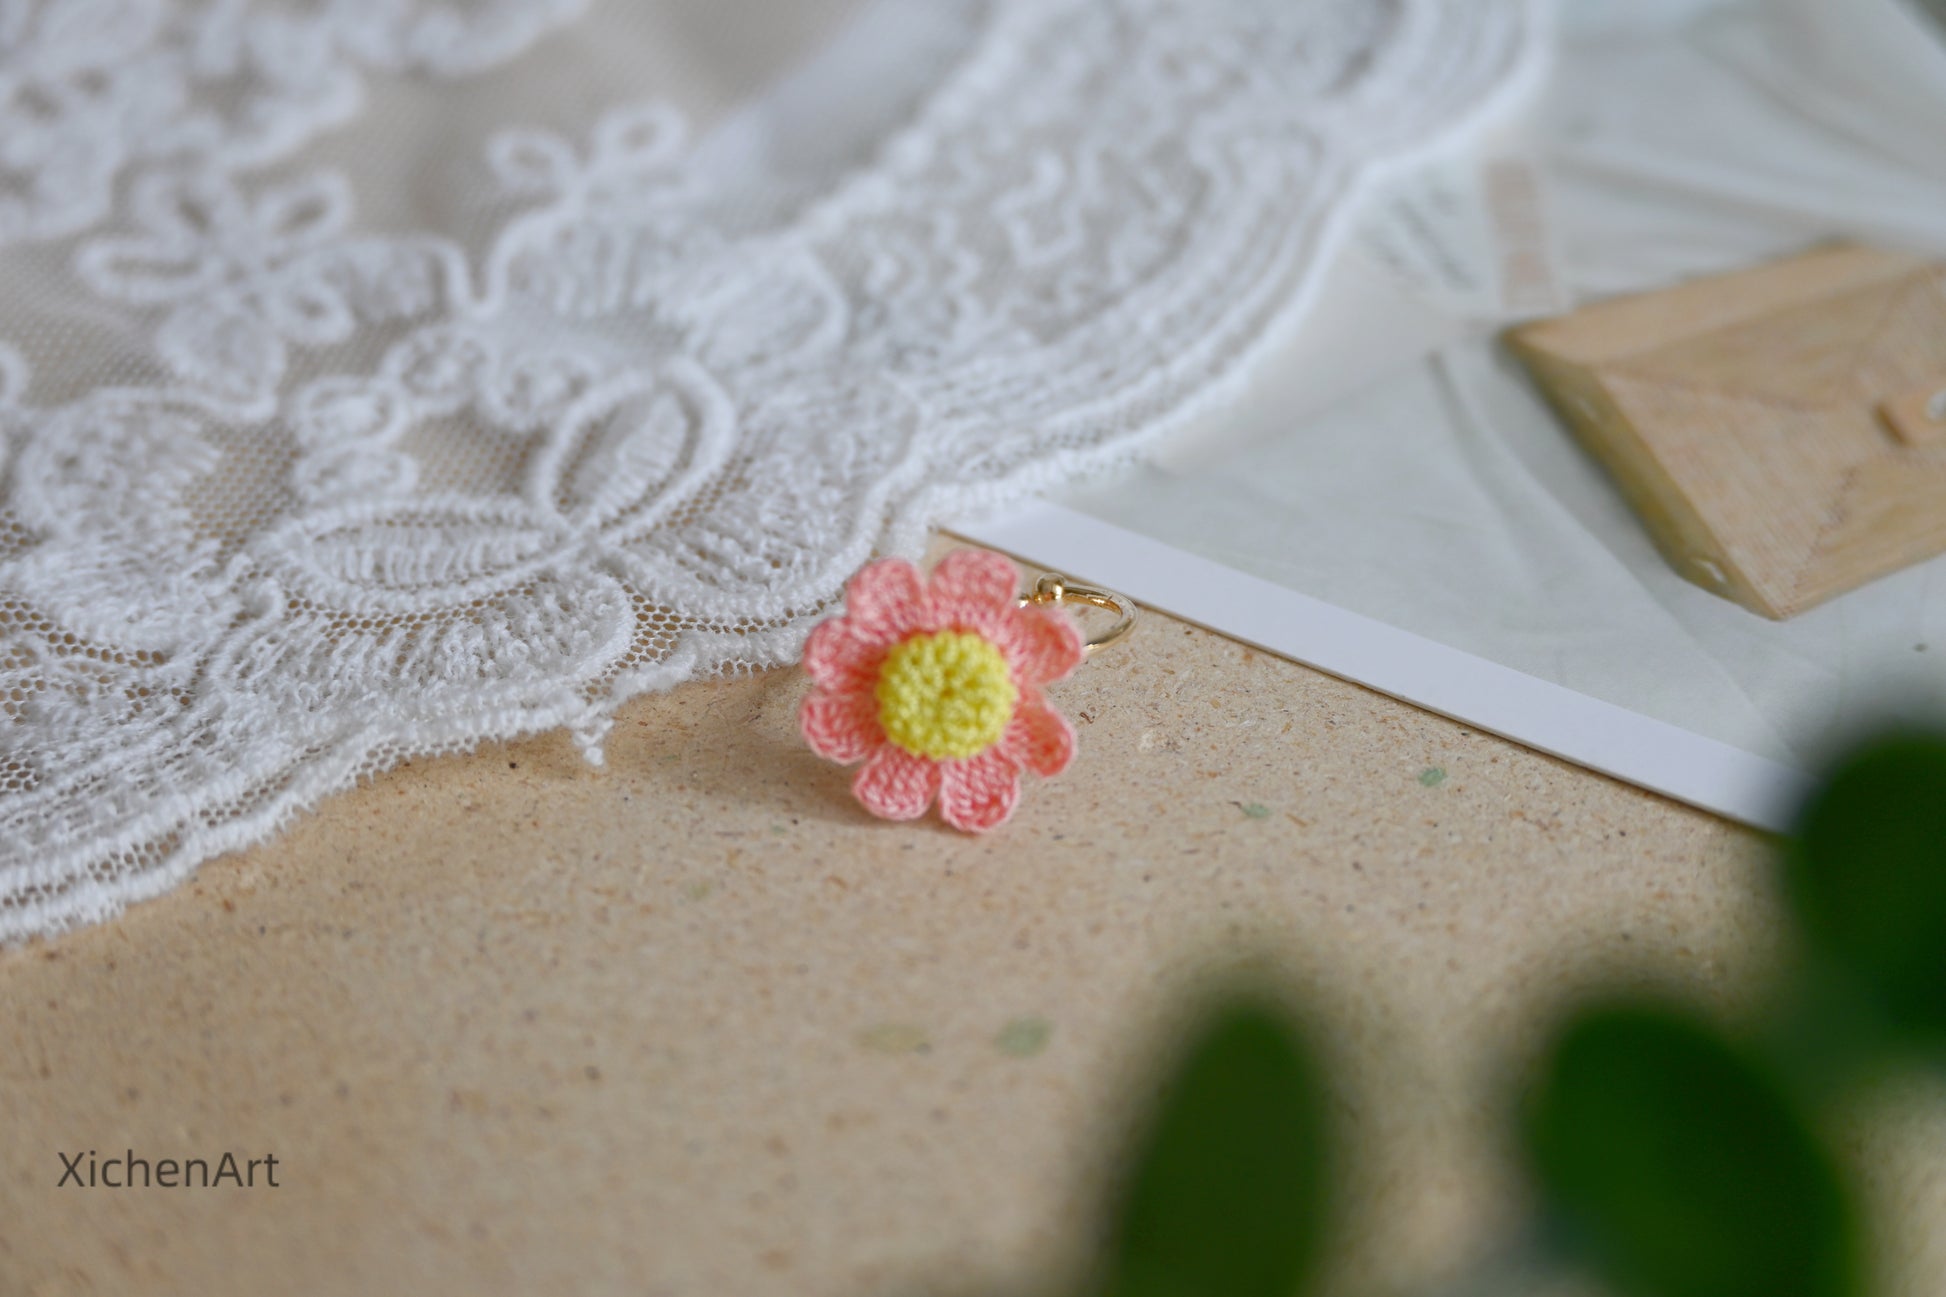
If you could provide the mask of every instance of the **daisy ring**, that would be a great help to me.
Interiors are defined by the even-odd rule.
[[[863,568],[846,587],[846,614],[816,626],[805,645],[803,663],[816,686],[802,704],[801,731],[815,752],[838,763],[864,762],[852,785],[859,802],[879,817],[901,820],[919,818],[937,800],[943,820],[960,830],[982,833],[1007,821],[1018,802],[1023,769],[1047,778],[1063,772],[1076,754],[1073,727],[1047,702],[1042,689],[1072,672],[1090,650],[1120,639],[1133,625],[1134,607],[1118,595],[1072,586],[1062,577],[1044,577],[1029,596],[1020,596],[1012,563],[997,554],[961,549],[946,556],[927,579],[906,559],[882,559]],[[1090,642],[1060,603],[1081,602],[1117,612],[1119,620],[1107,633]]]

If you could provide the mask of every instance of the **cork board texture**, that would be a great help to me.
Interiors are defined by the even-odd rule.
[[[1582,979],[1615,975],[1669,987],[1729,1016],[1748,1011],[1781,951],[1764,844],[1756,835],[1153,613],[1131,639],[1052,691],[1083,739],[1074,769],[1031,788],[1013,824],[988,839],[868,819],[850,799],[845,771],[814,758],[794,736],[800,672],[688,686],[628,707],[597,771],[563,734],[398,769],[328,804],[267,846],[210,863],[185,887],[106,926],[0,955],[0,1293],[521,1294],[556,1292],[761,1297],[1051,1293],[1087,1259],[1104,1172],[1125,1133],[1152,1039],[1196,984],[1248,963],[1306,990],[1329,1033],[1357,1163],[1334,1293],[1422,1291],[1503,1243],[1523,1207],[1500,1136],[1521,1053]],[[1889,1292],[1935,1293],[1946,1280],[1946,1102],[1919,1092],[1860,1116],[1844,1145],[1886,1210]],[[197,1193],[57,1190],[58,1150],[277,1154],[280,1189]]]

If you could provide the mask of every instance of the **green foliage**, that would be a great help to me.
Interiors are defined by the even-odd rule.
[[[1527,1117],[1526,1143],[1537,1183],[1573,1248],[1622,1291],[1663,1297],[1846,1297],[1859,1291],[1859,1262],[1852,1210],[1835,1166],[1774,1076],[1707,1027],[1679,1012],[1654,1006],[1620,1004],[1584,1010],[1566,1027],[1550,1055]]]
[[[1543,1212],[1570,1256],[1631,1297],[1859,1297],[1866,1287],[1858,1213],[1835,1161],[1816,1135],[1817,1108],[1884,1054],[1884,1044],[1946,1046],[1946,737],[1909,733],[1877,739],[1839,763],[1805,808],[1784,857],[1785,890],[1811,960],[1781,997],[1768,1053],[1746,1051],[1683,1009],[1615,1001],[1575,1014],[1546,1054],[1523,1116],[1522,1139]],[[1277,1009],[1250,1002],[1227,1005],[1204,1025],[1166,1089],[1123,1189],[1104,1280],[1093,1297],[1295,1297],[1315,1275],[1330,1217],[1326,1090],[1300,1034]]]
[[[1844,979],[1893,1033],[1916,1045],[1946,1046],[1946,737],[1912,733],[1888,736],[1865,746],[1843,761],[1802,812],[1797,833],[1785,856],[1785,884],[1796,920],[1823,967]]]
[[[1328,1133],[1325,1091],[1305,1043],[1286,1015],[1267,1005],[1241,1001],[1225,1006],[1203,1026],[1162,1096],[1123,1192],[1101,1297],[1294,1297],[1313,1272],[1328,1222]]]

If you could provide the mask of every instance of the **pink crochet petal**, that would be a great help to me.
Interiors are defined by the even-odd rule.
[[[1079,628],[1070,615],[1055,608],[1030,606],[1013,610],[993,638],[1007,658],[1017,684],[1026,687],[1038,686],[1064,678],[1079,665],[1085,656],[1084,640]]]
[[[802,733],[813,750],[828,759],[846,764],[866,758],[886,741],[878,719],[878,704],[874,696],[866,692],[830,693],[814,689],[804,700],[800,715]]]
[[[858,800],[874,814],[887,819],[908,820],[924,815],[939,790],[941,777],[939,763],[910,753],[888,742],[874,754],[856,777],[853,787]]]
[[[1043,777],[1051,777],[1062,773],[1072,761],[1076,751],[1077,741],[1075,732],[1065,717],[1037,697],[1023,697],[1001,743],[1009,759]]]
[[[1018,768],[997,744],[980,755],[964,760],[943,763],[940,803],[941,815],[952,826],[967,832],[983,832],[997,827],[1010,817],[1019,799],[1020,783]]]
[[[893,644],[916,631],[934,630],[937,625],[930,598],[917,568],[907,560],[888,557],[869,564],[852,578],[846,589],[846,619],[852,626],[854,635],[862,642],[879,645]]]
[[[803,666],[814,682],[833,693],[871,692],[886,651],[885,643],[863,639],[851,617],[839,617],[821,623],[810,632],[803,654]]]
[[[1003,557],[990,552],[968,549],[955,551],[943,557],[931,574],[929,590],[940,625],[976,631],[990,638],[1004,625],[1008,614],[1017,606],[1019,582],[1013,564]]]

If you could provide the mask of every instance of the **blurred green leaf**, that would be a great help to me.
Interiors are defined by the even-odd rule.
[[[1327,1223],[1328,1135],[1325,1093],[1309,1050],[1295,1025],[1275,1008],[1255,1003],[1234,1003],[1217,1012],[1200,1030],[1164,1094],[1128,1177],[1112,1240],[1104,1297],[1294,1297],[1314,1270]]]
[[[1709,1028],[1673,1010],[1619,1004],[1587,1010],[1570,1022],[1549,1056],[1525,1123],[1528,1154],[1551,1216],[1567,1230],[1570,1244],[1621,1291],[1655,1297],[1850,1297],[1862,1291],[1854,1210],[1833,1162],[1773,1077]]]
[[[1946,737],[1904,733],[1875,740],[1843,760],[1802,812],[1796,837],[1786,854],[1785,880],[1790,903],[1812,948],[1864,992],[1888,1025],[1900,1033],[1946,1044]]]

